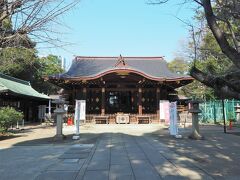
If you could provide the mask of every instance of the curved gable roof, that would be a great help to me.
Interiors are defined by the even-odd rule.
[[[121,57],[123,56],[117,57],[93,57],[79,56],[74,59],[69,71],[57,77],[61,78],[65,78],[69,79],[74,78],[81,78],[92,79],[96,77],[102,76],[110,72],[114,72],[119,70],[123,70],[139,73],[146,77],[149,77],[155,80],[160,79],[193,79],[189,76],[176,74],[172,72],[168,69],[166,61],[161,57]]]

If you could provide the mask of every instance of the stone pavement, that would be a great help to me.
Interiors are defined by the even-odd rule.
[[[0,180],[9,180],[13,179],[20,180],[87,180],[129,180],[180,179],[240,179],[240,174],[239,170],[240,164],[240,136],[231,135],[229,134],[225,135],[219,127],[204,128],[203,132],[206,136],[206,139],[202,141],[194,141],[186,138],[189,132],[189,128],[183,131],[184,139],[176,139],[168,135],[168,131],[163,127],[155,125],[90,125],[81,128],[81,137],[85,141],[73,141],[76,143],[56,144],[51,144],[47,145],[45,141],[36,141],[44,144],[28,143],[25,142],[2,150],[0,141]],[[96,137],[95,141],[91,140],[87,141],[90,137]]]
[[[35,179],[39,180],[58,179],[81,180],[137,180],[144,180],[149,179],[153,180],[164,179],[213,179],[212,177],[202,170],[195,166],[192,160],[185,157],[181,157],[170,150],[164,145],[158,142],[157,144],[151,137],[133,136],[119,133],[108,133],[106,134],[102,134],[95,147],[88,145],[74,145],[61,156],[59,157],[60,161],[50,166]],[[177,160],[181,158],[188,159],[187,163],[178,163]]]

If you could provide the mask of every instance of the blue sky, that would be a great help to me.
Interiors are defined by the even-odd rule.
[[[40,55],[55,54],[66,58],[69,62],[73,59],[74,55],[91,56],[119,56],[120,53],[123,56],[164,56],[167,61],[172,60],[177,52],[182,49],[180,41],[185,41],[188,37],[188,30],[186,26],[174,16],[176,16],[184,20],[190,20],[194,12],[190,4],[182,6],[177,4],[180,0],[173,0],[169,3],[165,5],[148,5],[146,0],[82,0],[79,5],[59,18],[68,28],[58,26],[52,27],[52,28],[64,33],[57,36],[64,42],[74,43],[72,45],[66,46],[63,48],[41,48],[48,45],[43,44],[38,46]]]

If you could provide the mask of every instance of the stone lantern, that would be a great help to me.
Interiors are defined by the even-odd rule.
[[[192,100],[187,102],[190,104],[189,111],[188,109],[189,113],[192,113],[192,132],[189,136],[189,138],[197,140],[202,139],[203,139],[203,137],[200,133],[199,128],[199,123],[198,114],[201,113],[201,109],[200,111],[199,106],[200,101],[196,100]]]
[[[54,112],[56,115],[56,134],[54,138],[56,140],[60,140],[64,138],[65,137],[62,132],[63,126],[62,128],[63,122],[63,115],[67,112],[64,109],[64,104],[65,104],[68,102],[64,100],[66,99],[59,98],[61,99],[57,99],[51,102],[56,104],[56,110]]]

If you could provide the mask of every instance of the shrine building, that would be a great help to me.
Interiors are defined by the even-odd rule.
[[[65,73],[47,77],[48,81],[61,87],[64,89],[64,95],[70,106],[69,110],[74,112],[75,100],[86,100],[86,116],[88,122],[103,123],[160,123],[159,112],[159,100],[175,100],[176,94],[177,93],[175,89],[193,82],[193,78],[187,75],[182,75],[171,72],[168,68],[165,60],[161,57],[122,57],[121,55],[118,57],[95,57],[77,56],[74,60],[69,70]]]

